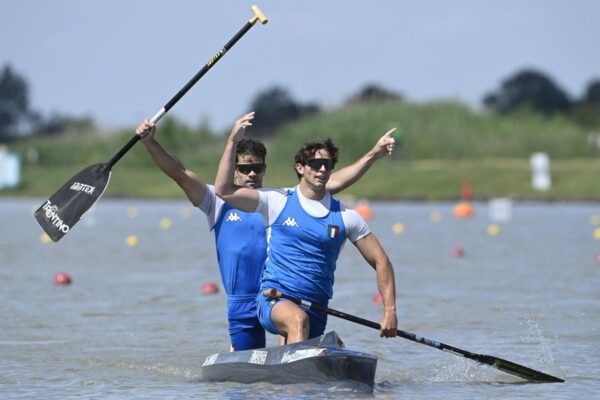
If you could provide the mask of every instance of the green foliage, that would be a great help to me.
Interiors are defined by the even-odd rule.
[[[500,113],[509,113],[519,109],[524,106],[545,114],[558,113],[564,113],[568,111],[572,104],[566,93],[550,78],[543,73],[533,70],[524,70],[518,72],[504,81],[499,89],[485,97],[484,103],[487,107]]]
[[[250,109],[257,113],[253,122],[253,130],[255,136],[264,137],[270,136],[281,126],[287,123],[294,121],[303,116],[319,112],[319,107],[314,104],[301,104],[294,100],[287,90],[279,86],[275,86],[258,93],[251,103]]]
[[[499,116],[492,113],[476,113],[462,104],[454,102],[437,102],[420,105],[391,101],[355,105],[306,118],[282,128],[270,144],[269,151],[271,160],[291,163],[292,157],[303,142],[311,139],[331,137],[341,150],[340,161],[346,163],[355,160],[367,151],[390,127],[401,125],[403,135],[399,144],[398,157],[409,160],[422,159],[465,159],[495,157],[508,158],[528,158],[532,152],[545,151],[553,158],[590,157],[599,155],[598,148],[588,143],[584,129],[563,116],[545,117],[535,113],[525,111],[509,116]]]
[[[28,84],[24,77],[15,72],[9,65],[5,65],[0,72],[0,142],[1,142],[17,135],[18,124],[28,118],[29,114],[29,89]]]

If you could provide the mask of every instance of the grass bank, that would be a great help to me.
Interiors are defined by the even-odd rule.
[[[497,197],[510,197],[514,199],[575,201],[579,200],[600,201],[600,160],[574,159],[551,161],[553,187],[544,193],[531,188],[531,170],[527,160],[517,159],[484,159],[455,161],[443,160],[424,160],[408,161],[388,160],[380,162],[371,169],[364,178],[342,194],[361,198],[392,200],[396,199],[441,201],[458,199],[463,180],[468,179],[472,186],[475,198],[482,199]],[[117,164],[113,170],[111,180],[104,196],[117,197],[171,198],[185,198],[179,188],[155,166],[126,166]],[[52,194],[80,169],[87,165],[54,167],[30,166],[23,169],[23,186],[17,189],[0,191],[0,195],[17,196],[35,196],[46,197]],[[290,164],[270,163],[265,182],[266,186],[278,187],[295,185],[297,181]],[[215,167],[211,165],[188,163],[188,166],[210,182],[214,179]]]
[[[600,201],[600,149],[600,132],[589,132],[569,119],[560,116],[546,117],[526,112],[506,116],[474,111],[457,102],[435,102],[424,104],[400,102],[376,102],[342,107],[303,118],[280,128],[272,137],[265,140],[268,150],[267,159],[269,166],[265,185],[270,186],[293,186],[297,181],[291,167],[293,156],[300,145],[308,139],[331,137],[340,148],[340,166],[354,161],[368,150],[385,131],[394,126],[402,129],[396,155],[380,162],[360,181],[346,192],[359,198],[449,200],[459,197],[462,180],[470,180],[476,198],[511,197],[517,199],[558,200],[587,200]],[[112,135],[73,132],[53,137],[25,139],[11,144],[11,150],[17,152],[24,161],[22,171],[23,185],[17,189],[0,191],[0,195],[48,197],[78,171],[91,164],[105,162],[132,137],[134,126]],[[167,118],[159,124],[158,140],[170,151],[177,155],[188,167],[212,183],[226,137],[205,126],[191,128],[173,119]],[[133,196],[155,198],[184,198],[178,187],[162,174],[148,155],[143,145],[138,144],[115,166],[106,196]],[[551,159],[553,186],[547,193],[532,190],[529,156],[538,151],[547,152]]]

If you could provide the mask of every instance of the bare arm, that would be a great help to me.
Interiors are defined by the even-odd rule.
[[[221,159],[219,164],[215,182],[215,190],[216,194],[229,204],[237,209],[248,212],[254,212],[258,205],[259,199],[259,195],[258,191],[240,186],[234,185],[234,177],[236,157],[236,150],[237,144],[244,136],[246,127],[251,126],[254,116],[254,112],[251,112],[238,119],[235,123],[228,139]]]
[[[334,172],[327,183],[327,189],[334,194],[341,191],[350,186],[360,179],[365,174],[375,161],[393,153],[395,146],[395,141],[393,137],[396,127],[387,132],[378,140],[373,148],[362,157],[354,163],[339,170]]]
[[[156,125],[146,120],[137,127],[136,132],[140,137],[154,161],[160,167],[163,172],[177,183],[185,193],[190,201],[195,206],[199,206],[205,195],[207,188],[206,184],[193,172],[189,170],[173,155],[165,150],[155,139]]]
[[[376,271],[377,283],[379,291],[382,297],[384,308],[384,313],[380,323],[382,328],[380,335],[384,337],[393,337],[397,335],[396,297],[395,288],[395,277],[392,265],[387,255],[376,237],[371,232],[367,235],[354,243],[365,259]]]

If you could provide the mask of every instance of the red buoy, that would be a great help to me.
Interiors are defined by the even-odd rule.
[[[373,296],[372,301],[375,304],[381,304],[382,302],[382,297],[380,293],[377,293]]]
[[[458,246],[457,246],[452,249],[451,253],[453,257],[462,257],[465,255],[465,251],[462,247]]]
[[[69,274],[65,272],[61,272],[57,274],[56,274],[54,278],[54,284],[59,285],[69,285],[73,282]]]
[[[218,285],[216,283],[212,282],[207,282],[202,285],[201,289],[201,293],[204,295],[208,295],[217,294],[219,291]]]

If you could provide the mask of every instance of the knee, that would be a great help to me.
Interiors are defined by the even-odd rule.
[[[302,310],[298,310],[294,315],[293,319],[294,323],[294,328],[299,331],[307,331],[309,328],[309,318],[307,314],[303,311]]]

